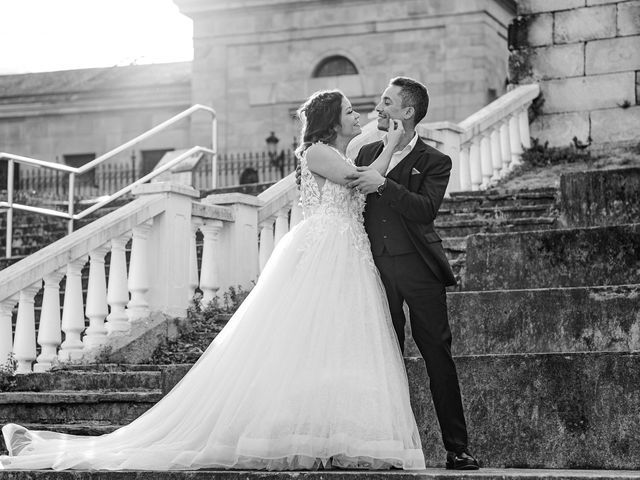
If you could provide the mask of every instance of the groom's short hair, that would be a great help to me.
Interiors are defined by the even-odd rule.
[[[407,77],[402,77],[398,76],[390,80],[390,85],[397,86],[401,89],[399,94],[402,100],[402,106],[405,107],[410,106],[415,109],[414,122],[417,125],[426,115],[429,104],[429,96],[426,86],[414,79]]]

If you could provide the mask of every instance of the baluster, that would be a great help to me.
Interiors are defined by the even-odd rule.
[[[193,297],[198,286],[199,282],[197,253],[196,234],[202,223],[201,219],[193,218],[191,224],[190,252],[189,259],[189,279],[188,300],[190,301]]]
[[[18,300],[18,296],[14,296],[0,302],[0,365],[4,365],[8,360],[13,350],[12,317],[13,308],[14,308]]]
[[[126,253],[125,248],[130,236],[129,234],[111,239],[111,250],[108,285],[107,296],[107,301],[110,308],[110,312],[106,319],[106,328],[109,335],[115,332],[128,332],[130,329],[129,319],[125,308],[129,300],[129,296],[127,278]]]
[[[13,352],[17,361],[17,365],[16,374],[32,373],[32,364],[36,359],[36,342],[34,300],[35,295],[39,290],[42,284],[41,280],[32,285],[21,290],[19,294],[19,300]]]
[[[521,143],[524,149],[530,149],[531,145],[529,130],[528,110],[529,109],[525,108],[520,111],[518,115],[519,125],[519,130]]]
[[[133,228],[133,236],[129,271],[128,286],[131,296],[127,306],[127,314],[130,322],[147,318],[150,312],[148,302],[146,295],[149,289],[149,283],[147,246],[148,236],[151,229],[152,221],[147,221]]]
[[[500,139],[500,132],[499,127],[492,130],[490,139],[491,141],[491,155],[492,159],[493,175],[491,180],[495,182],[501,178],[500,174],[503,166],[502,161]]]
[[[471,177],[470,164],[470,148],[467,144],[466,146],[462,147],[460,151],[459,161],[460,163],[460,191],[467,191],[472,189]]]
[[[291,210],[290,228],[292,229],[294,227],[303,220],[303,210],[298,197],[292,201]]]
[[[289,230],[288,220],[289,208],[283,208],[278,211],[275,222],[275,227],[274,248],[282,238]]]
[[[83,344],[81,340],[81,335],[85,327],[83,305],[81,271],[88,257],[84,256],[71,262],[67,266],[66,279],[62,319],[62,329],[65,334],[65,339],[61,346],[58,356],[61,361],[75,360],[81,358],[83,353]]]
[[[37,341],[41,348],[41,352],[34,367],[34,372],[43,372],[47,371],[52,367],[52,363],[56,357],[58,348],[62,342],[61,327],[60,304],[60,288],[59,284],[64,274],[64,269],[52,272],[44,277],[44,289]]]
[[[216,293],[220,286],[219,281],[218,269],[215,257],[216,249],[220,231],[224,225],[221,220],[207,220],[200,228],[203,234],[203,248],[200,287],[203,293],[202,304],[205,305],[215,298]]]
[[[510,145],[509,124],[508,120],[502,123],[500,127],[501,159],[502,157],[503,168],[501,174],[503,177],[510,170],[511,162],[511,150]]]
[[[259,227],[260,229],[259,258],[259,262],[260,272],[262,272],[274,248],[274,234],[273,229],[274,219],[271,217],[260,223]]]
[[[510,146],[511,152],[511,168],[513,168],[521,163],[520,159],[523,152],[521,141],[519,124],[518,115],[512,115],[509,119]]]
[[[105,320],[108,314],[106,277],[105,268],[105,256],[109,249],[109,245],[106,244],[91,251],[89,255],[90,261],[89,281],[88,285],[85,314],[89,321],[89,326],[85,332],[84,343],[86,348],[93,348],[105,344],[108,331],[105,327]]]
[[[490,135],[483,135],[481,139],[480,146],[481,163],[482,177],[482,183],[481,187],[484,189],[488,188],[493,174],[491,145]]]
[[[471,185],[471,189],[474,191],[480,190],[480,187],[482,183],[482,172],[480,158],[480,146],[477,138],[473,138],[470,148],[469,163],[470,163]]]

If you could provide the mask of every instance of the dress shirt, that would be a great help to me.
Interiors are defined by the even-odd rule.
[[[415,132],[411,140],[401,151],[395,152],[392,154],[385,176],[403,159],[412,151],[416,144],[418,136]],[[385,146],[387,143],[387,137],[386,134],[383,140]]]

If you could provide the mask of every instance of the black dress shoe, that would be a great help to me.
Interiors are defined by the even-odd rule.
[[[459,453],[451,452],[447,452],[446,465],[446,469],[457,470],[476,470],[480,468],[478,461],[467,451],[464,451]]]

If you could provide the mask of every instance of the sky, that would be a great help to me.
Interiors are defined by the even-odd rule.
[[[191,19],[181,14],[172,0],[0,0],[0,74],[24,73],[122,65],[190,61],[193,55]]]

